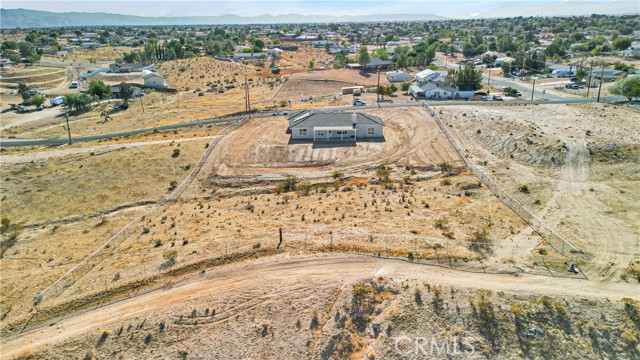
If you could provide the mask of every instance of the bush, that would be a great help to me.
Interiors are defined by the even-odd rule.
[[[161,240],[155,240],[154,243],[154,247],[160,247],[162,244]]]
[[[332,177],[335,179],[341,178],[343,175],[344,174],[338,171],[339,170],[334,170],[332,173]]]
[[[528,194],[529,193],[530,193],[528,186],[528,185],[525,184],[525,185],[520,186],[519,189],[520,192]]]
[[[174,180],[170,182],[169,185],[170,188],[175,188],[177,185],[177,181]]]
[[[179,156],[180,154],[180,149],[178,148],[174,148],[172,152],[172,157],[174,157],[174,158]]]
[[[447,178],[444,179],[440,181],[440,185],[445,186],[447,186],[452,184],[451,180]]]

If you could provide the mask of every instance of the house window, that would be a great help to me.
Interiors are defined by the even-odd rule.
[[[336,134],[339,135],[345,135],[349,132],[345,131],[336,131]]]
[[[437,97],[441,96],[440,95],[440,92],[434,92],[434,96]]]
[[[443,95],[446,96],[447,94],[446,90],[444,93],[443,91]]]
[[[307,134],[307,129],[299,129],[298,134],[299,132],[299,136],[306,136]]]
[[[326,131],[317,131],[316,134],[318,136],[326,136]]]
[[[373,128],[368,128],[367,133],[369,135],[371,135],[375,134],[375,129]]]

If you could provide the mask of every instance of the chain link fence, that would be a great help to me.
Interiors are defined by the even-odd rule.
[[[537,233],[543,238],[550,247],[563,256],[569,259],[576,265],[579,261],[579,257],[583,257],[583,253],[576,247],[563,237],[547,225],[539,218],[512,196],[503,189],[488,175],[471,161],[463,147],[452,134],[447,127],[445,123],[432,108],[425,104],[425,108],[429,111],[445,135],[459,154],[471,172],[477,177],[491,190],[494,195],[526,222]]]

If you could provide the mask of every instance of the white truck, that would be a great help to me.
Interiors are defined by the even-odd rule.
[[[57,96],[59,97],[55,97],[51,99],[50,100],[50,104],[51,106],[55,106],[63,104],[64,98],[63,96]]]

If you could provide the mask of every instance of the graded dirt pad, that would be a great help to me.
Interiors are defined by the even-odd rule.
[[[295,256],[285,254],[213,269],[165,288],[62,319],[52,325],[28,331],[18,338],[3,339],[3,359],[11,359],[17,356],[54,359],[91,357],[219,359],[246,358],[290,359],[311,358],[367,358],[402,359],[409,354],[436,359],[455,358],[550,358],[560,353],[573,358],[587,357],[636,358],[636,352],[639,303],[628,298],[630,290],[617,284],[601,287],[591,282],[579,283],[572,280],[534,277],[515,278],[509,275],[469,274],[463,276],[451,270],[365,256],[330,254]],[[413,347],[416,338],[426,339],[423,351]],[[539,297],[537,290],[548,295]],[[450,348],[443,349],[445,340]]]
[[[637,191],[640,180],[640,143],[637,136],[640,132],[639,114],[637,109],[603,104],[551,105],[507,107],[481,106],[472,109],[468,107],[444,107],[436,109],[461,139],[470,156],[477,164],[486,166],[486,170],[510,192],[570,241],[586,252],[590,262],[584,270],[592,280],[637,282],[638,274],[630,270],[630,265],[640,259],[640,228],[637,221],[640,217],[640,198]],[[522,185],[528,185],[529,193],[518,191]]]
[[[367,110],[366,113],[381,117],[385,123],[384,141],[372,139],[368,141],[322,144],[309,142],[299,143],[290,143],[291,134],[287,134],[287,122],[285,117],[262,118],[251,120],[239,129],[226,136],[213,151],[210,162],[218,175],[295,174],[302,177],[314,176],[316,171],[324,171],[326,176],[332,171],[345,169],[353,172],[371,169],[382,163],[395,163],[415,167],[428,167],[435,169],[441,162],[448,162],[461,167],[462,161],[442,133],[433,119],[424,110],[416,108]]]

